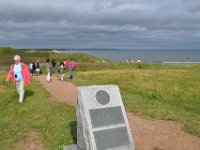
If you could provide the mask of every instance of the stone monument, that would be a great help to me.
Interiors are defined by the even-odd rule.
[[[77,110],[76,115],[77,113],[77,145],[72,145],[73,149],[84,150],[134,150],[135,148],[130,129],[126,114],[124,107],[118,87],[114,85],[109,85],[105,86],[92,86],[78,87],[78,93]],[[73,150],[66,147],[65,146],[65,150]]]

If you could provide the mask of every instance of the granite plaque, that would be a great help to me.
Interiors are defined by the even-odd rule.
[[[119,147],[117,148],[128,146],[131,144],[129,139],[128,134],[126,127],[119,127],[121,128],[108,129],[99,131],[95,131],[94,134],[94,136],[96,144],[97,150],[103,150],[116,148]]]
[[[78,87],[78,94],[76,115],[77,117],[77,146],[78,150],[134,150],[135,146],[133,141],[131,132],[125,110],[121,97],[118,86],[114,85],[96,85],[90,86]]]
[[[113,125],[125,123],[121,108],[122,107],[119,106],[115,107],[111,107],[107,108],[95,109],[89,110],[91,122],[92,123],[92,127],[95,128],[100,127]]]

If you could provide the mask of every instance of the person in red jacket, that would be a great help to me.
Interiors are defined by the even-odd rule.
[[[17,91],[19,95],[19,103],[23,103],[25,90],[24,89],[24,85],[28,85],[30,83],[30,79],[31,80],[29,71],[27,65],[21,62],[21,57],[19,55],[15,55],[14,58],[15,63],[10,66],[10,70],[7,76],[6,80],[7,84],[8,82],[11,78],[14,78],[14,83],[16,87]]]
[[[77,63],[76,63],[71,59],[67,59],[65,62],[65,63],[68,67],[70,74],[70,79],[73,79],[74,70],[76,67]]]

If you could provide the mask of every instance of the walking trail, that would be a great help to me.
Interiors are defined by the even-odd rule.
[[[127,115],[132,132],[132,134],[136,147],[137,150],[200,150],[200,138],[190,134],[186,133],[181,130],[182,126],[181,124],[176,123],[172,121],[156,120],[149,120],[136,116],[129,112],[127,112]],[[50,83],[46,82],[46,76],[35,76],[34,79],[38,80],[44,87],[47,91],[51,93],[52,97],[53,100],[59,102],[65,102],[71,104],[75,106],[77,97],[76,94],[76,85],[70,82],[60,82],[56,76],[52,76],[52,80]]]

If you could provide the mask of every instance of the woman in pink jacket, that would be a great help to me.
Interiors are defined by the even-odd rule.
[[[6,81],[7,82],[12,78],[14,78],[14,83],[16,87],[17,91],[19,95],[19,103],[23,103],[24,98],[24,94],[25,90],[24,89],[24,85],[28,85],[29,84],[31,79],[30,78],[30,74],[28,68],[25,64],[21,62],[21,57],[19,55],[15,55],[14,58],[15,64],[13,64],[10,66],[10,70],[7,76]]]
[[[70,79],[73,79],[74,69],[75,69],[77,64],[72,60],[68,59],[65,61],[65,63],[68,67],[70,74]]]

